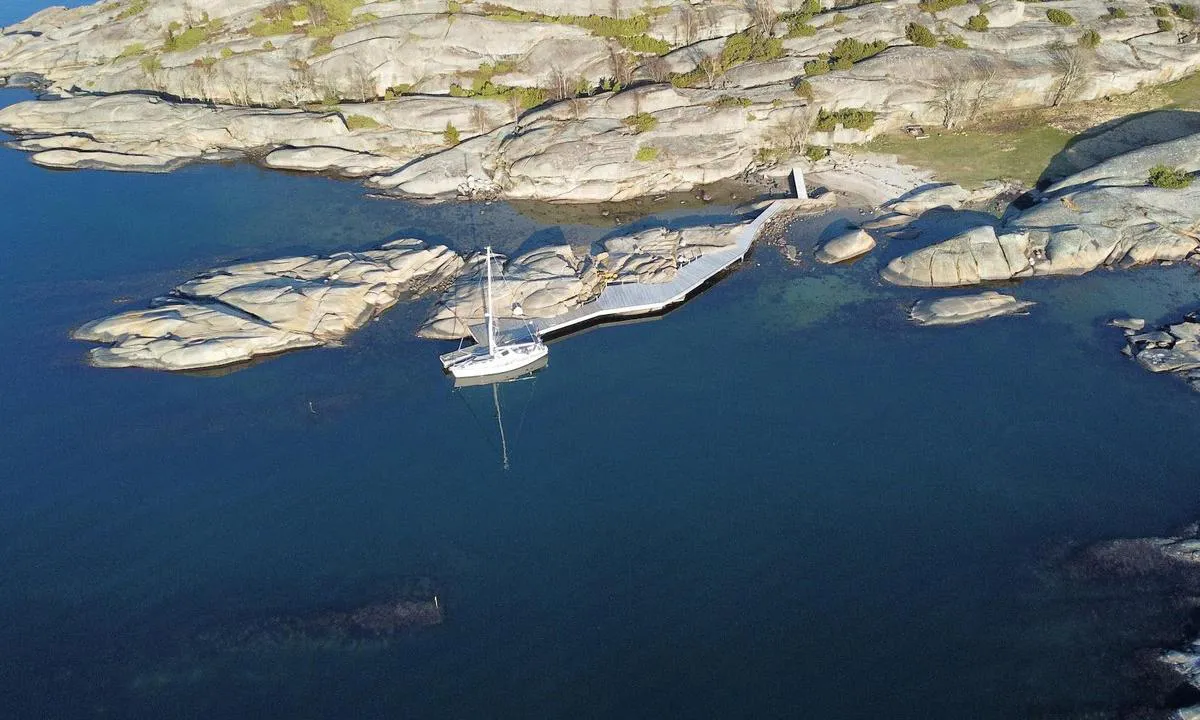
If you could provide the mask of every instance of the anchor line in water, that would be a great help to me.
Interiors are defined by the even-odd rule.
[[[509,470],[509,464],[505,434],[498,396],[498,384],[493,382],[493,395],[497,421],[499,427],[502,450],[502,456],[503,468]]]

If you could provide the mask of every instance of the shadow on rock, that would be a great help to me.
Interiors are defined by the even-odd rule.
[[[1053,157],[1037,181],[1037,187],[1041,189],[1104,161],[1133,150],[1185,137],[1200,132],[1200,112],[1176,110],[1157,110],[1123,117],[1096,126],[1072,138],[1064,149]]]

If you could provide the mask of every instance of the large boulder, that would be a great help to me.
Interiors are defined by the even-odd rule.
[[[865,230],[857,228],[839,235],[821,246],[815,256],[818,261],[827,264],[833,264],[849,260],[860,256],[872,250],[876,245],[875,239]]]
[[[881,273],[884,279],[896,285],[927,287],[948,287],[970,285],[988,281],[1002,281],[1033,274],[1029,234],[1020,232],[998,234],[993,226],[980,226],[940,243],[913,252],[892,260]]]

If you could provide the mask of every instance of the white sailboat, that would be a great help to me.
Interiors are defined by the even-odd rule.
[[[526,339],[502,341],[498,336],[493,297],[493,283],[492,260],[494,256],[489,245],[486,249],[486,292],[485,296],[486,328],[486,343],[481,343],[459,354],[446,364],[446,368],[457,381],[468,381],[495,382],[536,369],[543,365],[549,351],[538,335],[530,329]]]

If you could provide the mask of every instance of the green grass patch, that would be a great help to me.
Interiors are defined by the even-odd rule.
[[[147,9],[149,4],[148,0],[133,0],[120,12],[119,12],[115,19],[119,21],[131,18],[141,14]]]
[[[1167,93],[1173,106],[1188,109],[1200,109],[1200,73],[1195,73],[1180,80],[1161,86],[1161,89]]]
[[[1062,151],[1072,135],[1040,123],[1029,123],[1027,127],[1010,130],[993,128],[965,131],[932,130],[927,138],[919,139],[899,134],[878,136],[864,146],[869,151],[897,155],[902,162],[933,170],[939,178],[973,189],[992,179],[1013,179],[1032,187],[1055,155]]]
[[[652,130],[658,125],[658,121],[654,116],[649,113],[643,112],[625,117],[622,121],[625,126],[629,128],[634,134],[638,134]]]
[[[345,123],[348,129],[353,130],[369,130],[381,128],[381,124],[377,122],[374,118],[368,116],[357,114],[352,114],[345,117]]]
[[[650,162],[658,159],[660,152],[658,148],[651,146],[643,146],[638,148],[635,155],[635,160],[642,162]]]
[[[484,14],[491,19],[508,22],[536,22],[572,25],[583,28],[600,37],[614,38],[623,46],[635,52],[662,55],[672,50],[670,44],[646,34],[650,28],[652,15],[660,14],[660,10],[648,11],[626,18],[595,15],[553,15],[530,11],[522,11],[501,4],[484,3],[481,8]]]
[[[922,0],[918,3],[918,7],[923,11],[933,13],[964,5],[966,4],[967,0]]]
[[[146,49],[143,43],[133,43],[124,47],[116,59],[122,59],[137,56],[144,54]]]

